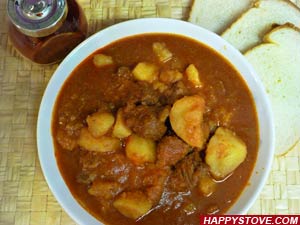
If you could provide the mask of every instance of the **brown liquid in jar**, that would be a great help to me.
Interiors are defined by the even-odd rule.
[[[41,64],[51,64],[57,62],[61,60],[73,49],[86,38],[87,32],[87,23],[86,18],[83,11],[79,5],[73,0],[67,0],[68,8],[68,12],[67,16],[65,20],[62,24],[60,28],[53,33],[47,36],[43,37],[33,37],[23,34],[11,21],[9,24],[9,36],[10,40],[15,47],[21,54],[29,59],[34,62]]]

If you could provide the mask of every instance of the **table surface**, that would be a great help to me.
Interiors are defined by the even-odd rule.
[[[36,141],[36,127],[38,111],[43,92],[57,65],[47,66],[36,65],[21,57],[15,50],[8,39],[7,34],[6,0],[0,0],[0,7],[0,224],[7,225],[16,224],[20,225],[35,224],[64,225],[75,224],[72,220],[62,209],[53,196],[44,179],[38,159]],[[186,20],[193,0],[77,0],[85,11],[89,24],[89,35],[105,27],[125,20],[144,17],[166,17]],[[300,214],[300,149],[298,148],[281,157],[275,157],[271,173],[261,194],[249,212],[249,214]],[[297,2],[300,7],[300,1]]]

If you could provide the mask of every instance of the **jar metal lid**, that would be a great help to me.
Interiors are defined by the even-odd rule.
[[[47,36],[55,32],[63,23],[67,16],[68,9],[67,5],[66,0],[8,0],[7,9],[9,17],[12,22],[20,31],[26,35],[34,37],[40,37]]]

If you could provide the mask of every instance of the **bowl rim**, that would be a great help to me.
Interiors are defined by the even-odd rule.
[[[41,167],[46,181],[51,191],[61,206],[71,217],[76,223],[81,224],[98,225],[102,223],[84,209],[75,199],[70,192],[61,175],[55,157],[55,151],[52,139],[52,128],[51,121],[53,109],[58,93],[66,79],[81,61],[98,49],[103,47],[115,41],[132,35],[150,33],[166,33],[177,34],[191,38],[205,44],[216,51],[228,60],[238,71],[246,83],[255,101],[259,126],[259,134],[260,140],[259,149],[267,149],[270,151],[258,152],[257,158],[255,166],[249,180],[256,186],[250,184],[251,188],[245,187],[240,196],[226,214],[245,214],[251,207],[263,188],[271,169],[274,152],[274,125],[270,102],[261,81],[252,67],[240,52],[218,35],[199,26],[181,20],[162,18],[140,18],[119,23],[104,29],[92,35],[76,47],[62,62],[58,67],[49,81],[43,95],[39,110],[37,122],[37,139],[38,155]],[[246,204],[241,203],[246,200]],[[255,92],[252,91],[255,86]]]

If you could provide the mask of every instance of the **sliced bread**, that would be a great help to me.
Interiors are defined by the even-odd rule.
[[[278,27],[274,29],[264,37],[264,43],[261,44],[251,49],[245,53],[245,56],[257,72],[261,79],[265,87],[271,102],[274,117],[276,138],[275,146],[277,155],[281,155],[285,153],[289,150],[296,147],[300,149],[300,64],[300,29],[290,24],[286,24]]]
[[[289,22],[299,27],[300,27],[300,11],[298,7],[291,2],[286,0],[260,0],[255,3],[253,7],[248,10],[228,28],[223,32],[222,37],[242,52],[244,52],[249,49],[260,43],[263,37],[267,32],[271,30],[274,25],[281,25]]]
[[[226,27],[227,27],[232,23],[245,11],[249,8],[254,1],[255,0],[198,0],[194,0],[190,14],[189,18],[188,20],[193,23],[200,26],[219,34],[224,31]]]
[[[291,1],[299,7],[300,5],[300,1],[298,0],[289,0]]]

